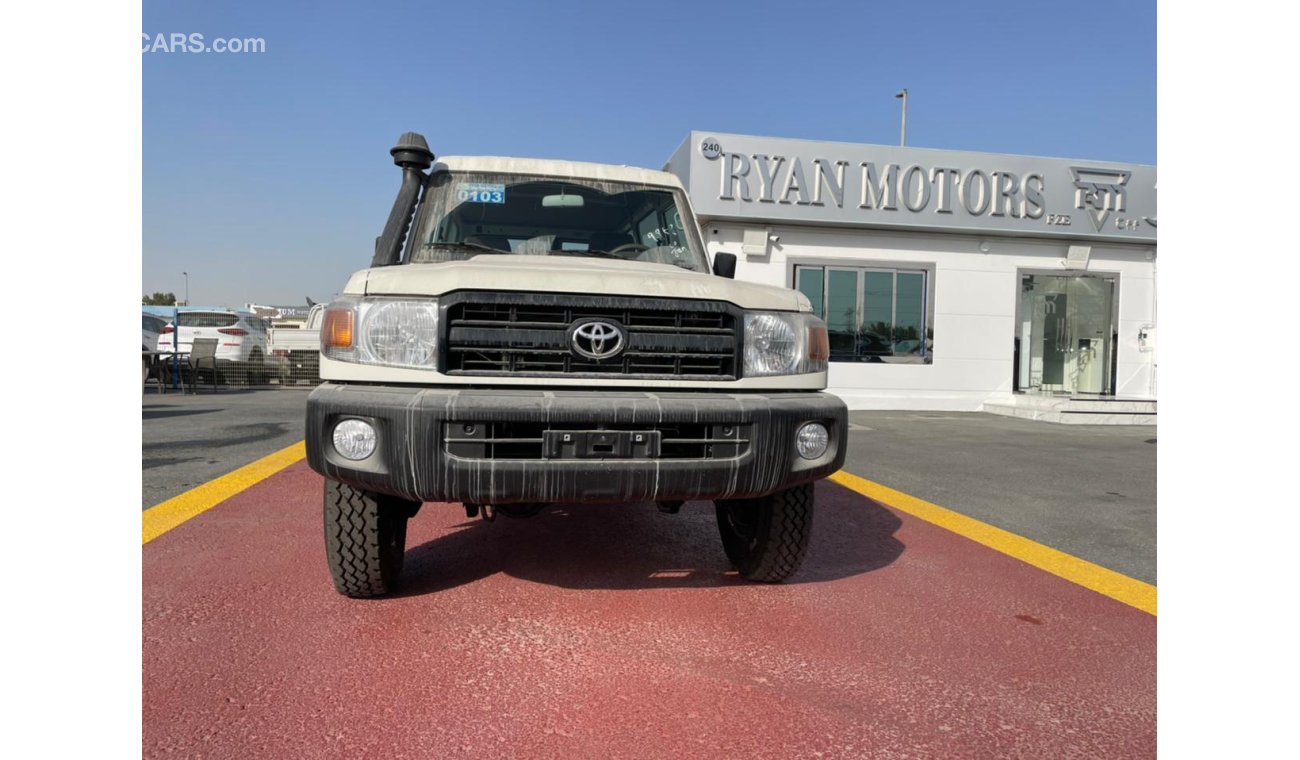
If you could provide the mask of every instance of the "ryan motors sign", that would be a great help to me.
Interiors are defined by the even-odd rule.
[[[782,220],[800,222],[1121,240],[1140,244],[1156,241],[1156,168],[1149,166],[1004,155],[693,132],[670,160],[668,169],[679,175],[688,189],[698,216],[707,218]]]

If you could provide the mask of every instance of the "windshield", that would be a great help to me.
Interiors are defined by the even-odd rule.
[[[432,176],[420,216],[422,220],[408,257],[410,263],[434,263],[463,260],[482,255],[533,255],[607,258],[668,264],[694,271],[709,271],[681,192],[666,188],[596,180],[549,178],[499,174],[444,172]]]

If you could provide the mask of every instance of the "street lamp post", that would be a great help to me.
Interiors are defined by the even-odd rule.
[[[180,349],[179,340],[180,336],[179,307],[174,298],[172,321],[173,330],[172,335],[172,358],[173,368],[172,381],[173,389],[177,388],[180,377]],[[188,272],[182,272],[185,279],[185,303],[188,307]]]
[[[907,108],[908,90],[904,88],[894,96],[902,100],[902,119],[900,145],[906,147],[907,117]]]

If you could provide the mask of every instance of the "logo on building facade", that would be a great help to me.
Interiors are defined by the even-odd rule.
[[[1083,163],[1079,160],[771,138],[694,132],[685,146],[689,162],[678,161],[697,213],[704,218],[754,219],[967,232],[1023,234],[1092,239],[1105,238],[1155,242],[1155,166]]]
[[[1126,208],[1126,186],[1131,176],[1131,172],[1111,169],[1097,169],[1078,167],[1069,167],[1074,180],[1076,209],[1087,212],[1097,231],[1101,232],[1112,212],[1124,212]]]
[[[1044,176],[1037,172],[1020,174],[1010,171],[994,171],[890,162],[860,161],[854,166],[849,161],[814,158],[807,162],[801,157],[721,152],[718,200],[766,203],[784,205],[845,208],[846,202],[863,210],[885,212],[905,211],[915,214],[927,211],[940,214],[953,214],[957,209],[977,218],[982,216],[1039,219],[1044,216]]]
[[[601,360],[615,357],[623,350],[625,341],[623,328],[613,323],[604,321],[587,321],[579,324],[573,329],[570,340],[572,349],[576,354],[590,359]]]

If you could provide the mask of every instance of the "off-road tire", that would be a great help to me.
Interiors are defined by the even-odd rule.
[[[339,593],[352,598],[369,598],[390,593],[396,589],[403,566],[407,520],[417,506],[396,498],[366,491],[326,478],[324,489],[324,531],[327,561],[336,588]]]
[[[742,576],[752,581],[774,583],[787,579],[799,569],[806,555],[811,534],[814,505],[814,484],[808,483],[759,498],[715,501],[717,520],[726,555]]]

